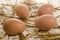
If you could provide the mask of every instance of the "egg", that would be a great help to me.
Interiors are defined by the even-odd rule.
[[[47,14],[41,16],[35,20],[35,26],[41,30],[44,31],[49,31],[49,30],[54,28],[57,27],[57,22],[55,17],[51,15]]]
[[[53,15],[54,9],[54,7],[50,4],[46,4],[42,5],[42,6],[38,8],[37,13],[39,14],[36,14],[40,16],[45,14],[49,14]]]
[[[25,18],[29,17],[29,10],[28,6],[27,6],[23,4],[19,4],[18,6],[17,4],[15,11],[16,11],[16,15],[20,18]]]
[[[6,34],[14,36],[19,34],[23,32],[24,31],[26,27],[25,23],[20,20],[13,18],[9,18],[11,19],[6,19],[3,24],[3,29],[6,33]]]

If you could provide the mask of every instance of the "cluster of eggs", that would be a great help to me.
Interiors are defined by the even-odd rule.
[[[57,25],[57,21],[55,17],[53,16],[54,8],[51,4],[46,4],[42,5],[42,6],[38,8],[38,14],[36,14],[40,16],[40,17],[36,19],[35,23],[36,27],[38,27],[40,30],[47,31],[51,29],[56,27]]]
[[[38,14],[40,17],[39,18],[35,20],[35,23],[36,27],[40,29],[41,30],[49,30],[55,27],[56,27],[57,23],[56,22],[56,18],[52,15],[54,10],[53,6],[49,4],[46,4],[38,8]],[[3,26],[3,30],[9,35],[16,35],[20,34],[25,30],[26,26],[24,22],[18,19],[12,18],[8,19],[7,18],[4,22]],[[27,6],[23,4],[20,4],[16,6],[16,10],[15,10],[18,17],[21,18],[25,18],[29,17],[29,10],[28,6]]]
[[[11,35],[15,36],[13,35],[19,35],[20,34],[25,30],[26,26],[24,22],[18,19],[12,18],[8,19],[7,18],[4,22],[3,26],[3,30],[7,33],[6,34]],[[28,6],[27,6],[23,4],[18,4],[20,5],[17,5],[15,10],[18,17],[21,18],[25,18],[29,17],[29,10]]]

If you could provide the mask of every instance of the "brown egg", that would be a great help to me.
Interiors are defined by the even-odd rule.
[[[25,29],[26,28],[25,23],[20,20],[13,18],[5,20],[4,24],[3,25],[3,30],[9,35],[17,35],[23,32]]]
[[[38,15],[40,16],[44,14],[51,14],[52,15],[54,11],[54,7],[50,4],[46,4],[42,5],[42,6],[38,8]]]
[[[53,16],[48,14],[44,14],[46,15],[43,15],[36,19],[35,22],[36,27],[43,31],[47,31],[51,29],[56,27],[57,25],[56,18]]]
[[[20,4],[16,6],[16,12],[17,16],[21,18],[25,18],[29,17],[29,10],[28,6],[27,6],[23,4]]]

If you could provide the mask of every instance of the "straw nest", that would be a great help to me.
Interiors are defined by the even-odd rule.
[[[16,17],[15,8],[17,4],[14,5],[10,4],[0,4],[0,39],[1,39],[5,40],[3,39],[9,40],[7,39],[11,40],[10,39],[13,40],[13,39],[17,40],[41,40],[39,39],[44,40],[60,40],[60,23],[59,25],[60,19],[60,15],[55,16],[57,20],[58,27],[50,30],[51,31],[45,32],[39,31],[36,27],[35,29],[35,25],[34,20],[35,20],[37,16],[36,17],[37,12],[38,11],[36,11],[39,6],[39,5],[43,5],[43,3],[38,3],[40,4],[33,2],[29,3],[23,2],[23,4],[26,4],[30,9],[30,17],[26,19],[22,19],[21,20],[25,22],[28,27],[26,29],[21,35],[15,36],[11,37],[13,36],[8,36],[3,30],[3,28],[2,30],[4,20],[10,18],[15,18],[19,19],[21,18],[17,18],[19,17],[17,15]],[[60,7],[55,8],[55,11],[53,12],[58,13],[59,13],[60,9]],[[17,2],[16,1],[16,3],[17,3]],[[55,15],[56,15],[57,14],[55,14]],[[12,39],[11,39],[11,38],[12,38]]]

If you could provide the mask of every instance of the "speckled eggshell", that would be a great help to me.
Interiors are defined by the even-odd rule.
[[[29,9],[27,5],[22,4],[18,4],[16,7],[16,11],[15,9],[16,13],[16,15],[20,18],[28,18],[29,16]]]
[[[35,22],[36,27],[43,31],[47,31],[56,27],[57,25],[56,18],[53,16],[48,14],[44,14],[46,15],[43,15],[36,19]]]
[[[25,23],[20,20],[13,18],[9,18],[11,19],[6,19],[4,23],[3,24],[3,30],[9,35],[17,35],[21,33],[25,30],[26,26]]]
[[[53,15],[54,9],[54,7],[50,4],[46,4],[42,5],[41,7],[39,7],[37,11],[39,13],[36,15],[42,16],[40,15],[49,14]]]

